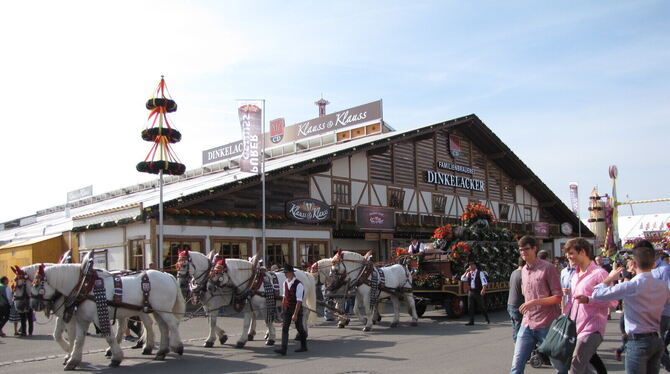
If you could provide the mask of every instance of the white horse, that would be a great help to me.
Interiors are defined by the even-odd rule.
[[[376,284],[379,290],[378,301],[390,297],[394,308],[394,317],[391,327],[396,327],[399,322],[399,303],[398,296],[403,296],[409,306],[412,318],[411,326],[416,326],[418,319],[416,312],[413,294],[411,293],[412,283],[411,275],[406,267],[397,264],[380,268],[375,268],[369,259],[355,252],[343,252],[339,251],[332,259],[332,263],[329,282],[332,288],[339,288],[342,284],[346,284],[348,288],[355,287],[358,295],[364,303],[366,315],[366,325],[362,331],[370,331],[373,323],[373,311],[371,305],[372,289],[371,285]],[[377,284],[373,277],[373,272],[382,272],[384,277],[383,285],[377,277]]]
[[[208,287],[223,287],[233,289],[234,300],[243,303],[244,320],[243,331],[235,347],[242,348],[248,340],[247,332],[252,330],[251,322],[257,312],[264,317],[267,329],[266,340],[266,345],[274,345],[276,336],[273,322],[268,314],[272,311],[267,307],[263,283],[272,282],[272,274],[276,275],[280,288],[280,297],[276,298],[274,305],[268,306],[275,309],[277,305],[281,305],[281,296],[283,296],[283,284],[286,278],[283,272],[274,272],[263,270],[257,274],[263,274],[264,280],[255,279],[258,269],[256,257],[250,261],[235,259],[224,259],[218,269],[212,273]],[[316,290],[314,278],[309,274],[300,270],[295,270],[295,276],[303,285],[305,290],[303,318],[302,322],[306,333],[309,325],[315,323],[315,315],[312,311],[316,311]]]
[[[220,309],[232,303],[233,290],[231,288],[217,287],[208,287],[209,272],[213,267],[213,256],[206,256],[199,252],[185,250],[179,252],[177,266],[178,271],[177,276],[180,282],[180,286],[182,290],[188,288],[192,295],[191,301],[195,304],[201,304],[207,316],[210,328],[208,336],[203,346],[209,348],[214,346],[214,341],[217,337],[221,345],[227,341],[228,337],[225,331],[217,325],[217,318]],[[253,336],[248,338],[252,340]]]
[[[337,296],[330,296],[335,302],[335,307],[342,312],[346,297],[340,295],[344,295],[350,290],[347,290],[346,284],[341,284],[338,289],[332,289],[329,278],[332,264],[332,258],[326,258],[317,261],[309,268],[309,272],[315,277],[317,288],[324,284],[326,293],[322,296],[325,298],[329,298],[329,294]],[[360,322],[365,325],[367,324],[367,317],[360,312],[361,300],[358,293],[354,291],[355,303],[353,309]],[[343,328],[350,323],[349,318],[343,315],[338,315],[338,327]],[[374,308],[373,324],[381,320],[381,316],[378,308]]]
[[[178,354],[183,354],[183,345],[179,336],[178,328],[180,319],[185,310],[185,303],[178,287],[177,281],[172,275],[153,270],[148,270],[147,274],[151,287],[148,300],[161,331],[161,340],[159,350],[155,358],[159,360],[164,359],[170,348]],[[66,300],[77,295],[80,287],[82,268],[82,264],[64,264],[51,266],[47,268],[40,266],[33,282],[31,304],[36,311],[44,309],[44,300],[53,299],[58,293],[66,295]],[[75,331],[74,346],[64,370],[72,370],[81,362],[83,345],[85,341],[85,334],[91,322],[99,324],[96,303],[89,299],[90,291],[78,306],[72,318],[75,322]],[[138,274],[122,277],[123,283],[123,293],[121,301],[124,305],[142,307],[144,302],[142,286],[142,276]],[[106,340],[112,351],[111,367],[119,366],[123,358],[123,354],[116,339],[107,335]],[[108,272],[100,270],[94,270],[105,285],[107,302],[112,299],[114,288],[112,275]],[[144,313],[136,308],[120,307],[109,307],[109,315],[126,318]]]
[[[63,318],[63,305],[65,301],[65,296],[61,294],[56,294],[52,300],[44,300],[44,311],[47,318],[53,313],[55,317],[55,327],[52,335],[57,343],[63,350],[66,354],[63,363],[64,365],[69,358],[74,344],[76,327],[73,320],[65,324]],[[16,266],[11,269],[16,275],[14,282],[15,284],[13,295],[17,311],[24,312],[29,310],[33,282],[41,264],[34,264],[20,268]],[[140,317],[142,321],[143,329],[143,334],[141,338],[144,342],[144,348],[142,354],[146,355],[150,355],[154,347],[153,320],[147,315],[141,313]],[[122,341],[124,328],[118,328],[116,335],[116,339],[119,344]],[[127,318],[118,317],[118,326],[126,326],[127,322]],[[42,264],[47,268],[55,264]],[[66,331],[68,335],[67,341],[63,336]],[[111,355],[111,350],[108,349],[106,355]]]

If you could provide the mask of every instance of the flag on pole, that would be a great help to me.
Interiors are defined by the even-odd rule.
[[[262,101],[242,101],[238,102],[238,111],[241,127],[243,140],[243,144],[242,154],[240,160],[240,167],[241,171],[259,174],[260,170],[261,145],[262,127]]]
[[[571,206],[573,213],[578,217],[580,216],[579,211],[578,189],[578,183],[576,182],[571,182],[569,185],[570,190],[570,194]]]

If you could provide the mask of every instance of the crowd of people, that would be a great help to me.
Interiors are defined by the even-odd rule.
[[[624,257],[612,266],[600,256],[594,256],[592,244],[582,238],[574,238],[566,243],[563,250],[567,264],[563,264],[559,258],[549,263],[548,255],[539,250],[535,237],[523,236],[518,243],[520,252],[519,267],[511,274],[508,310],[513,328],[512,336],[515,346],[512,362],[511,373],[523,373],[527,362],[540,344],[545,340],[552,324],[561,314],[567,315],[576,326],[576,344],[571,357],[567,361],[548,356],[551,364],[557,373],[607,373],[607,369],[598,355],[597,350],[603,340],[606,326],[612,310],[619,308],[623,313],[620,324],[622,335],[622,346],[616,349],[615,356],[618,360],[625,358],[624,367],[628,374],[659,373],[661,367],[670,372],[670,360],[666,347],[670,339],[670,268],[668,254],[656,253],[652,244],[647,241],[640,241],[632,252],[632,256]]]

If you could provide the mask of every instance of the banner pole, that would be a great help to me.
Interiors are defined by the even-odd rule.
[[[158,253],[158,259],[159,263],[156,264],[157,268],[163,269],[163,262],[164,264],[163,253],[164,230],[163,221],[163,169],[159,170],[159,242],[157,247]]]
[[[266,253],[267,249],[266,244],[266,203],[265,180],[265,109],[265,100],[262,100],[262,130],[261,135],[262,141],[261,168],[262,196],[262,258],[266,266],[268,265],[266,260]]]

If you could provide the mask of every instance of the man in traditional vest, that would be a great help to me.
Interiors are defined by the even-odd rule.
[[[408,248],[408,254],[413,255],[423,254],[424,253],[426,249],[424,243],[420,242],[415,238],[412,238],[410,244]]]
[[[307,335],[304,329],[303,322],[303,318],[302,305],[304,293],[304,287],[299,280],[295,278],[293,265],[287,264],[283,267],[286,278],[283,286],[284,290],[283,305],[282,346],[274,351],[282,355],[286,355],[287,350],[289,329],[292,321],[294,321],[298,334],[300,342],[300,348],[296,349],[295,352],[303,352],[307,351],[307,347],[306,343]]]
[[[479,306],[480,309],[485,318],[487,324],[490,323],[485,302],[484,297],[488,283],[486,277],[482,271],[478,270],[475,262],[470,262],[468,270],[462,275],[461,280],[465,282],[469,285],[468,298],[468,308],[470,320],[466,325],[470,326],[474,325],[474,316],[476,307]]]

